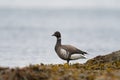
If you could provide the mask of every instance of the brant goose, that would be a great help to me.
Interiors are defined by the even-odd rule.
[[[55,46],[55,50],[57,54],[61,59],[66,60],[67,60],[68,65],[69,63],[70,60],[85,59],[84,54],[88,54],[86,52],[82,51],[71,45],[62,45],[61,42],[61,35],[59,31],[57,31],[51,36],[55,36],[57,39],[56,45]]]

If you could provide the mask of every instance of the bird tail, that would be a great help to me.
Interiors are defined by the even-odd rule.
[[[82,52],[83,55],[88,54],[87,52]]]

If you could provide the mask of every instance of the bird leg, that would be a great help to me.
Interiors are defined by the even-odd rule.
[[[69,64],[69,59],[67,59],[67,64]]]
[[[68,55],[67,63],[68,65],[70,60],[71,54]]]

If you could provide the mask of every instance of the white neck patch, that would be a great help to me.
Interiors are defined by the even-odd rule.
[[[62,39],[60,38],[62,37],[58,38],[58,40]]]

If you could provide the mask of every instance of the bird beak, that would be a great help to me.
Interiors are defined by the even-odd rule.
[[[56,36],[54,34],[51,36]]]

